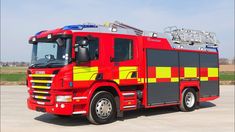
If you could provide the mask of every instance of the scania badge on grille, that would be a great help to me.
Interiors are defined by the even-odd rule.
[[[34,73],[39,74],[45,74],[45,71],[37,71]]]

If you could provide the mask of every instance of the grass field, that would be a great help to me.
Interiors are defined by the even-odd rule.
[[[235,76],[234,72],[220,72],[220,76],[219,74],[220,78],[220,80],[223,81],[235,81]]]
[[[27,76],[23,73],[17,73],[15,74],[1,74],[1,81],[25,81],[26,77]]]
[[[26,79],[26,74],[25,76],[26,70],[28,68],[24,67],[2,67],[1,70],[1,84],[6,84],[4,83],[8,82],[7,84],[11,83],[12,82],[17,82],[19,84],[24,84]],[[235,80],[235,76],[234,71],[221,71],[219,77],[220,75],[220,81],[227,81],[234,82]]]

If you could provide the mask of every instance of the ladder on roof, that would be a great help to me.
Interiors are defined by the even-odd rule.
[[[201,44],[205,44],[209,46],[212,46],[217,47],[219,43],[219,42],[216,38],[216,37],[215,33],[211,32],[208,32],[199,30],[183,29],[185,28],[179,29],[175,26],[171,27],[169,27],[165,28],[165,33],[170,34],[172,37],[172,41],[177,44],[187,44],[192,45],[196,44],[200,45]]]
[[[139,36],[143,35],[143,32],[145,31],[142,30],[128,25],[120,22],[118,21],[113,22],[115,23],[111,23],[111,27],[115,27],[115,28],[119,27],[120,28],[129,29],[134,31],[136,35],[141,35]]]

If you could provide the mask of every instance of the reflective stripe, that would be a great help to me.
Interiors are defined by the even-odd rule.
[[[73,80],[76,81],[84,81],[95,80],[96,78],[96,76],[98,72],[98,67],[74,67],[73,70],[73,76],[74,74]]]
[[[34,91],[32,92],[37,93],[48,94],[50,92],[42,91]]]
[[[131,67],[119,67],[119,79],[134,79],[131,77],[132,73],[137,71],[137,67],[133,66],[129,66]]]
[[[148,83],[155,83],[156,82],[156,78],[148,78]]]
[[[85,114],[87,112],[85,111],[77,111],[73,112],[73,114]]]
[[[37,104],[44,105],[45,103],[46,102],[41,102],[37,101]]]
[[[139,78],[140,82],[139,80],[139,83],[144,83],[145,82],[145,78]]]
[[[120,84],[120,79],[114,79],[112,80],[118,84]]]
[[[135,93],[122,93],[123,96],[131,96],[135,95]]]
[[[29,77],[54,77],[56,75],[52,74],[29,74]]]
[[[171,78],[171,67],[156,67],[156,78]]]
[[[32,86],[32,88],[45,89],[50,89],[50,87],[46,86]]]
[[[186,78],[197,77],[197,67],[184,67],[184,77]]]
[[[208,77],[218,77],[218,68],[208,68]]]
[[[136,108],[136,105],[133,105],[129,106],[123,106],[124,109],[131,108]]]
[[[208,77],[200,77],[200,81],[208,81]]]
[[[79,73],[83,72],[87,73],[85,72],[89,72],[98,71],[98,67],[91,67],[79,66],[75,66],[73,69],[74,73],[79,72]]]
[[[81,99],[87,99],[87,97],[83,96],[79,96],[81,97],[73,97],[74,100]]]
[[[43,96],[33,96],[34,98],[41,99],[47,99],[47,97]]]
[[[29,82],[40,83],[52,83],[52,81],[42,80],[32,80]]]
[[[179,82],[179,78],[171,78],[171,82]]]
[[[178,68],[176,67],[151,67],[147,69],[151,69],[152,70],[148,70],[149,76],[147,79],[148,79],[148,83],[164,82],[179,82],[179,78],[178,75],[179,77]],[[156,73],[151,73],[154,72]],[[156,69],[153,69],[154,68]]]

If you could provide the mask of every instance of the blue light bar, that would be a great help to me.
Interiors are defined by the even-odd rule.
[[[35,36],[36,36],[42,33],[43,32],[47,31],[48,30],[43,30],[41,31],[36,33]]]
[[[61,29],[66,30],[82,30],[84,28],[95,28],[99,27],[96,25],[92,25],[88,24],[88,25],[83,24],[81,25],[71,25],[65,26]]]

